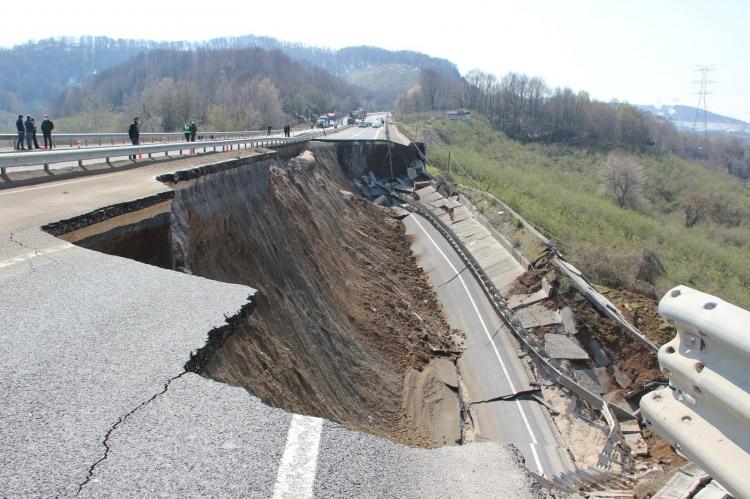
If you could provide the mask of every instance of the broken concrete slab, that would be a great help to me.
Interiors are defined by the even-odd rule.
[[[466,243],[470,239],[483,239],[486,237],[490,236],[490,232],[482,225],[479,222],[472,218],[456,222],[452,227],[453,232]]]
[[[450,209],[454,209],[464,205],[458,200],[458,196],[452,196],[454,197],[449,197],[445,199],[444,206],[445,208]]]
[[[576,379],[580,384],[590,391],[600,394],[606,393],[612,390],[612,388],[606,368],[586,368],[584,369],[579,369],[574,371]]]
[[[626,421],[620,422],[620,429],[622,433],[641,433],[640,426],[636,420],[632,420],[630,421]]]
[[[559,334],[551,334],[547,333],[544,338],[545,342],[544,349],[551,358],[555,359],[586,360],[590,359],[587,352],[579,345],[577,341],[565,335]]]
[[[546,279],[542,278],[540,289],[530,294],[522,294],[511,296],[508,301],[509,308],[514,309],[524,307],[543,300],[549,297],[551,287]],[[561,312],[561,317],[563,320],[563,325],[565,320]],[[566,309],[570,310],[567,306]]]
[[[632,455],[639,456],[648,455],[648,447],[640,432],[636,433],[628,433],[624,434],[624,438],[625,442],[630,449]]]
[[[465,207],[462,205],[452,210],[448,210],[445,214],[439,216],[444,223],[449,224],[456,223],[473,217],[472,213]]]
[[[608,367],[611,363],[611,362],[603,348],[602,344],[596,339],[592,339],[589,343],[589,348],[592,353],[594,360],[599,367]]]
[[[537,303],[524,308],[519,309],[515,311],[515,317],[522,323],[525,328],[530,328],[557,324],[561,324],[561,319],[559,311],[557,310],[548,309],[541,304]]]
[[[577,334],[576,324],[575,317],[573,311],[571,307],[565,307],[560,311],[564,332],[567,334],[573,335]]]
[[[408,178],[413,180],[416,179],[418,175],[417,172],[416,168],[411,167],[407,167],[407,172]]]
[[[631,385],[632,381],[628,375],[623,372],[615,365],[612,365],[612,371],[613,377],[619,386],[623,388],[627,388]]]

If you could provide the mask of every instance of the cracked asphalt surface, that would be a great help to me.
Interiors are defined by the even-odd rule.
[[[236,156],[236,152],[154,164],[129,171],[0,192],[0,318],[0,496],[206,495],[229,496],[272,496],[292,414],[267,406],[243,389],[221,384],[184,370],[191,353],[205,345],[208,332],[239,311],[255,291],[247,287],[208,280],[73,246],[39,230],[39,226],[117,203],[135,200],[168,190],[153,179],[156,175]],[[317,496],[379,495],[420,496],[475,495],[507,497],[533,496],[536,491],[514,447],[494,443],[435,449],[412,449],[324,422],[313,488]]]

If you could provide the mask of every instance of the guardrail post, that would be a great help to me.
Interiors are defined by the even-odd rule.
[[[110,159],[110,157],[106,157],[105,160],[107,165],[112,166]]]
[[[3,177],[7,175],[6,168],[7,167],[0,167],[0,176],[4,176]]]
[[[49,164],[44,164],[43,167],[44,167],[44,171],[48,173],[50,173]]]
[[[83,160],[78,160],[78,166],[82,168],[83,168]]]

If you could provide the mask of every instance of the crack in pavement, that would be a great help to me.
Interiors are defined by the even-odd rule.
[[[462,270],[458,272],[452,277],[443,283],[438,285],[437,287],[441,287],[446,285],[461,275],[461,273],[462,273],[469,268],[468,266],[464,266]]]
[[[9,241],[23,248],[30,250],[34,252],[33,256],[26,258],[27,263],[28,262],[32,272],[37,271],[32,262],[32,259],[36,257],[45,256],[51,261],[57,264],[60,264],[60,262],[46,255],[36,247],[30,246],[22,242],[15,238],[15,233],[11,231],[8,235]]]
[[[33,250],[34,252],[34,257],[39,257],[40,253],[38,249],[34,247],[31,247],[21,242],[14,238],[14,233],[10,231],[9,236],[9,241],[14,243],[23,248]],[[36,271],[36,270],[32,262],[32,258],[27,258],[26,260],[29,264],[32,273]]]
[[[111,448],[109,444],[109,439],[112,433],[133,414],[160,396],[167,392],[171,382],[180,378],[189,372],[185,370],[179,374],[169,379],[165,384],[163,389],[124,415],[119,417],[117,421],[112,425],[105,435],[102,444],[105,448],[103,456],[93,463],[89,468],[87,476],[85,480],[79,484],[78,490],[76,496],[80,495],[83,489],[92,479],[96,468],[99,464],[107,459]]]

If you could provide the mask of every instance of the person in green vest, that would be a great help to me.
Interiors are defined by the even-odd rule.
[[[184,137],[186,142],[190,142],[191,128],[190,122],[186,121],[183,128]]]

